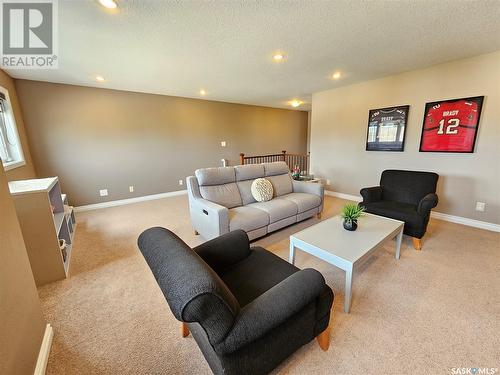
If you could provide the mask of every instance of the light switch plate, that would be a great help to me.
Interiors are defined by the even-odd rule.
[[[134,192],[134,186],[129,186],[129,192]]]
[[[226,147],[226,141],[221,141],[221,147]]]

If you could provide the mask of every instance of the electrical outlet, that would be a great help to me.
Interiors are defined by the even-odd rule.
[[[484,212],[485,210],[486,204],[483,202],[476,202],[476,211],[479,211]]]
[[[134,192],[134,186],[130,185],[132,186],[129,186],[129,192]]]
[[[101,189],[99,192],[99,193],[101,197],[108,196],[108,190],[106,189]]]
[[[226,147],[226,141],[221,141],[221,147]]]
[[[181,178],[179,181],[179,185],[183,186],[181,185],[183,185],[183,181]]]

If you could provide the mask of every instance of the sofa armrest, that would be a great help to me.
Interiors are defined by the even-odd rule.
[[[192,249],[196,252],[196,253],[218,273],[223,272],[233,265],[249,256],[250,252],[250,245],[248,236],[244,230],[237,230],[220,236],[204,243]]]
[[[270,330],[284,323],[290,319],[301,310],[314,301],[323,293],[325,286],[325,281],[321,273],[313,269],[304,269],[293,274],[258,297],[243,308],[237,318],[231,330],[225,339],[216,346],[216,351],[220,353],[231,353],[252,342],[268,334]],[[312,322],[312,327],[316,322]]]
[[[429,193],[422,199],[420,201],[417,208],[417,212],[421,215],[426,216],[430,213],[431,209],[437,206],[438,202],[438,198],[437,194],[433,193]]]
[[[322,200],[323,202],[324,192],[324,188],[322,184],[318,183],[313,183],[301,181],[292,180],[292,182],[293,192],[300,193],[304,193],[313,194],[319,196]]]
[[[360,190],[360,193],[363,199],[363,203],[367,203],[380,201],[382,198],[382,188],[379,186],[375,186],[377,187],[372,187],[364,188]]]
[[[229,232],[229,212],[228,208],[202,198],[197,198],[189,196],[189,202],[190,212],[192,224],[195,229],[207,239],[211,239]]]

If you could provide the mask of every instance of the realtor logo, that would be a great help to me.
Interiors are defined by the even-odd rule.
[[[57,0],[32,0],[28,2],[11,0],[0,0],[0,8],[2,24],[1,30],[2,34],[1,38],[2,46],[1,67],[8,69],[57,69]]]

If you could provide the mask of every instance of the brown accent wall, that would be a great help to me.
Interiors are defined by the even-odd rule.
[[[15,210],[12,198],[8,189],[7,180],[4,170],[0,166],[0,319],[0,374],[33,374],[36,364],[46,325],[42,315],[40,304],[24,242]]]
[[[12,169],[6,172],[8,181],[14,180],[34,178],[36,177],[31,157],[28,140],[26,134],[22,113],[18,98],[14,81],[9,75],[2,70],[0,70],[0,86],[1,86],[8,90],[20,139],[26,164],[23,166]]]
[[[68,193],[72,204],[81,205],[185,189],[178,184],[198,168],[220,165],[222,157],[228,159],[231,165],[239,162],[239,153],[254,154],[276,153],[282,150],[298,153],[305,153],[307,149],[307,112],[140,93],[22,80],[15,80],[26,122],[27,133],[32,142],[31,151],[39,177],[59,175],[64,192]],[[109,196],[104,198],[99,197],[99,189],[108,188]],[[129,185],[135,185],[135,193],[129,193]],[[227,141],[227,147],[221,147],[220,141]]]

